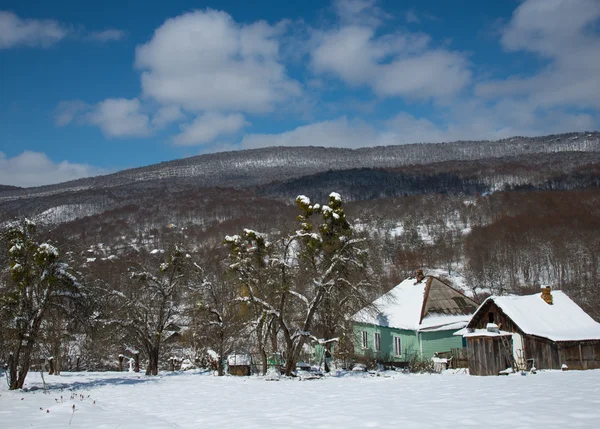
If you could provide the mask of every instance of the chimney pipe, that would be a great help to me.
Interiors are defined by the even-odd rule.
[[[553,303],[553,298],[551,292],[551,287],[549,286],[542,286],[541,289],[541,297],[547,304],[552,305]]]

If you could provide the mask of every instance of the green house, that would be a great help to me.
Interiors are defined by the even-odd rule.
[[[374,358],[381,362],[407,362],[413,359],[430,359],[438,352],[449,352],[452,348],[463,348],[462,337],[452,335],[468,323],[477,306],[474,301],[435,276],[424,276],[420,272],[416,278],[410,278],[402,282],[390,291],[373,302],[372,308],[364,308],[353,317],[355,341],[354,348],[357,355]]]

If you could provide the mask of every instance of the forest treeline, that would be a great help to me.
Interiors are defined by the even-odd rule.
[[[225,359],[234,351],[253,352],[260,355],[262,373],[266,375],[268,359],[277,358],[285,375],[292,375],[298,362],[306,355],[306,345],[318,346],[332,354],[334,343],[338,354],[353,349],[351,316],[370,304],[381,293],[379,275],[370,263],[365,237],[355,231],[348,220],[339,194],[333,192],[323,204],[313,203],[305,195],[296,198],[297,214],[292,230],[266,234],[245,228],[237,234],[224,236],[221,246],[193,252],[178,244],[162,250],[130,249],[102,258],[95,257],[94,251],[78,249],[76,242],[58,244],[50,231],[40,231],[35,223],[28,219],[17,220],[4,227],[0,234],[2,273],[0,280],[0,359],[6,365],[9,389],[22,389],[29,369],[47,362],[50,374],[59,374],[62,369],[108,369],[118,361],[121,371],[124,356],[129,355],[135,369],[139,369],[141,355],[148,375],[156,375],[168,356],[172,366],[176,355],[179,365],[183,357],[201,366],[203,358],[223,376]]]
[[[260,343],[265,355],[286,349],[281,328],[292,323],[301,326],[304,301],[295,294],[293,310],[276,308],[281,302],[281,266],[284,238],[302,236],[303,218],[295,219],[299,209],[291,203],[274,206],[269,199],[244,200],[244,192],[220,193],[234,204],[247,204],[245,216],[203,227],[171,224],[144,231],[136,219],[140,212],[133,208],[63,224],[57,228],[37,227],[34,256],[41,252],[43,266],[31,275],[40,275],[51,266],[61,285],[47,310],[47,317],[36,335],[38,342],[29,355],[33,365],[52,356],[53,370],[115,368],[119,354],[148,366],[149,374],[169,366],[169,356],[202,356],[210,349],[223,356],[235,350],[247,350],[248,326],[238,317],[255,314],[252,320],[261,337],[252,337],[253,348]],[[503,191],[488,195],[432,194],[379,199],[375,206],[371,200],[346,203],[344,213],[368,260],[366,278],[355,272],[352,279],[369,278],[369,288],[343,313],[335,313],[332,303],[315,320],[311,335],[320,340],[343,337],[341,332],[327,330],[327,326],[343,326],[342,319],[419,269],[444,269],[449,278],[459,270],[469,290],[479,302],[490,294],[532,293],[544,284],[563,290],[596,319],[600,321],[600,300],[598,285],[600,256],[600,189],[576,191]],[[316,274],[301,269],[294,276],[295,293],[309,295],[304,285],[314,281]],[[8,287],[10,248],[4,240],[0,254],[3,264],[2,290]],[[237,303],[252,280],[255,284],[253,303],[247,302],[243,313]],[[4,329],[0,335],[4,362],[9,360],[7,344],[10,329]],[[278,314],[294,315],[284,322],[271,318]],[[350,339],[339,350],[351,355]],[[262,249],[261,258],[254,259],[251,249]],[[52,249],[60,249],[60,259],[54,260]],[[301,248],[286,247],[296,256]],[[161,332],[159,345],[154,341],[156,332]],[[331,303],[339,302],[340,296],[332,295]],[[288,354],[299,350],[289,345]],[[266,242],[278,244],[267,250]],[[33,305],[41,293],[31,297]],[[231,277],[233,267],[240,270]],[[80,293],[84,299],[72,300]],[[180,330],[183,319],[187,329]]]

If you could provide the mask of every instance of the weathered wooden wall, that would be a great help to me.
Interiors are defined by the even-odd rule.
[[[497,375],[501,371],[511,366],[506,358],[505,354],[502,350],[503,345],[500,336],[483,336],[479,337],[471,337],[467,338],[467,349],[469,365],[469,374],[482,376]]]
[[[230,375],[239,376],[249,376],[250,374],[250,365],[238,365],[234,366],[229,366],[228,371]]]
[[[595,341],[587,340],[589,341],[569,342],[561,342],[557,343],[558,354],[561,365],[564,363],[571,369],[585,370],[590,369],[600,369],[600,341],[596,340]]]
[[[560,361],[558,353],[558,347],[556,343],[546,339],[528,335],[524,335],[523,340],[524,350],[526,359],[533,359],[533,365],[538,369],[560,369],[562,364]]]

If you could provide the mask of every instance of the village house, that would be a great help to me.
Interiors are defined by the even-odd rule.
[[[373,358],[382,363],[397,364],[407,363],[414,359],[424,360],[432,358],[436,353],[449,352],[453,349],[461,349],[463,345],[461,338],[453,335],[456,330],[465,327],[478,305],[474,301],[435,276],[425,276],[420,269],[416,277],[405,280],[384,295],[375,300],[372,309],[363,309],[354,316],[355,355]]]
[[[464,330],[457,332],[466,339],[470,375],[497,375],[508,368],[515,370],[546,369],[587,369],[600,368],[600,325],[587,314],[562,291],[553,291],[548,287],[543,287],[541,293],[524,296],[492,296],[485,300],[475,313]]]

